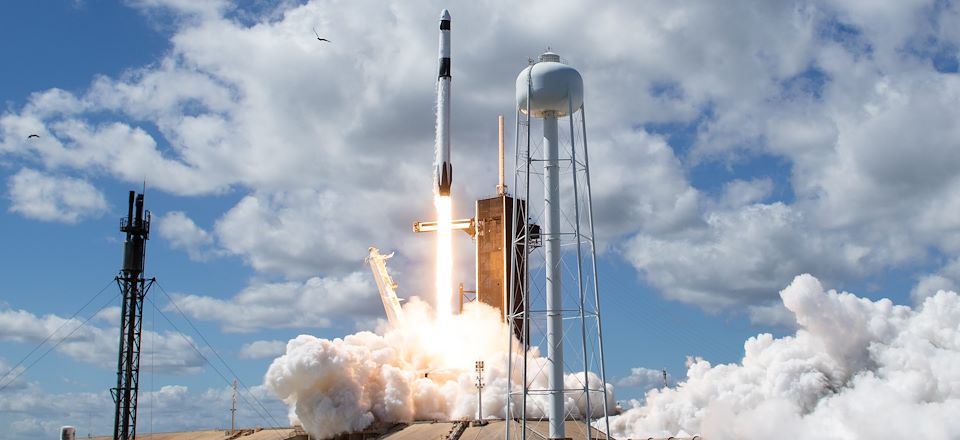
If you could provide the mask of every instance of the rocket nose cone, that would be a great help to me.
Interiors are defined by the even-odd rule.
[[[443,9],[441,13],[440,20],[450,20],[451,18],[449,11],[447,9]]]

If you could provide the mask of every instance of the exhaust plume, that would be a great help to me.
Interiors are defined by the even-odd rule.
[[[643,402],[632,401],[633,408],[611,419],[611,434],[617,438],[645,438],[698,433],[710,440],[787,438],[796,439],[861,439],[894,438],[955,439],[960,427],[960,333],[960,297],[954,292],[941,291],[915,308],[893,304],[889,299],[873,301],[844,292],[825,291],[819,281],[810,275],[799,275],[780,295],[784,304],[795,316],[799,328],[795,335],[779,338],[764,333],[746,340],[741,363],[716,365],[699,358],[688,359],[687,379],[674,387],[648,391]]]
[[[404,308],[405,320],[399,327],[386,329],[382,334],[362,332],[331,340],[301,335],[287,343],[286,353],[273,361],[264,378],[266,386],[289,405],[291,423],[299,423],[316,438],[325,438],[342,433],[360,431],[375,422],[407,422],[416,420],[476,418],[477,398],[474,383],[474,361],[485,361],[483,398],[484,417],[504,418],[507,390],[507,358],[505,350],[510,329],[500,320],[498,311],[482,303],[468,303],[462,314],[435,320],[428,304],[413,298]],[[531,377],[539,377],[530,387],[547,389],[546,377],[534,374],[547,362],[534,349],[528,366]],[[526,412],[534,417],[543,417],[547,406],[546,396],[530,396]],[[568,411],[576,415],[583,415],[586,402],[581,393],[565,398]],[[582,372],[565,376],[566,388],[580,388],[584,376]],[[602,394],[594,393],[591,397],[591,407],[596,415],[602,413]],[[591,388],[599,388],[600,378],[589,372]],[[516,370],[512,379],[518,391],[522,371]],[[613,388],[608,384],[609,405],[613,407]]]
[[[436,209],[437,226],[436,231],[436,258],[435,275],[436,279],[435,308],[438,321],[448,319],[453,313],[452,309],[453,289],[453,260],[452,237],[452,201],[450,196],[435,195],[434,202]]]

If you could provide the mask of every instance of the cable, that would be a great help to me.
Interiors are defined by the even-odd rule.
[[[163,311],[159,309],[153,301],[149,297],[145,297],[156,312],[159,312],[166,322],[172,326],[177,332],[197,353],[221,378],[225,383],[230,384],[230,380],[220,371],[186,335],[180,328],[169,319]],[[269,412],[266,412],[267,417],[264,417],[257,408],[250,403],[243,394],[239,394],[245,404],[249,405],[260,418],[269,424],[268,417],[273,420],[274,424],[270,426],[277,428],[282,428],[272,416]],[[252,393],[249,394],[256,400]]]
[[[11,385],[14,381],[31,368],[48,354],[90,321],[94,317],[101,311],[111,304],[120,294],[119,292],[113,296],[108,301],[89,317],[85,319],[82,323],[58,341],[32,362],[28,366],[21,370],[15,375],[5,384],[0,387],[0,392],[1,392]]]
[[[151,319],[151,330],[153,334],[150,345],[150,399],[149,422],[149,426],[151,437],[153,437],[153,411],[155,404],[155,361],[156,341],[157,335],[156,330],[156,310],[154,307]]]
[[[178,312],[216,356],[232,375],[247,392],[251,397],[270,418],[274,422],[274,426],[281,427],[278,422],[260,401],[249,389],[245,384],[232,369],[229,365],[220,355],[199,330],[179,307],[173,299],[159,283],[156,284]]]
[[[66,320],[56,329],[47,336],[39,343],[25,356],[5,374],[0,379],[0,384],[5,379],[18,367],[44,344],[65,326],[91,303],[105,291],[108,287],[114,283],[114,280],[111,280],[95,295],[89,300],[85,304]]]
[[[230,380],[220,371],[186,335],[177,325],[173,323],[165,313],[157,307],[155,303],[151,299],[147,298],[148,301],[155,311],[160,313],[160,314],[177,332],[197,353],[221,378],[225,383],[230,384]],[[269,424],[269,422],[259,410],[249,402],[243,394],[239,395],[244,401],[244,403],[251,407],[257,415],[260,418]],[[275,428],[283,428],[282,426],[276,425],[270,425]],[[267,412],[267,416],[273,419],[269,412]],[[251,397],[254,397],[251,392]],[[277,423],[274,418],[274,423]]]

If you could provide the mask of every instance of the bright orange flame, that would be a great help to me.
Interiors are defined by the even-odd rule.
[[[452,204],[451,197],[436,195],[434,202],[437,214],[437,226],[436,235],[437,239],[436,264],[436,313],[438,322],[452,316],[453,278],[452,280],[453,262],[452,239]]]

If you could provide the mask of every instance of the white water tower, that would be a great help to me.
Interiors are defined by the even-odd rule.
[[[577,70],[562,62],[558,54],[547,51],[521,72],[516,81],[517,124],[515,188],[517,197],[528,201],[526,214],[520,204],[515,205],[514,218],[527,218],[513,242],[513,252],[528,254],[528,263],[519,268],[514,263],[512,280],[525,280],[521,305],[511,304],[511,327],[520,321],[521,347],[539,347],[547,351],[547,363],[540,369],[528,363],[527,349],[517,355],[511,338],[509,368],[522,377],[522,391],[512,392],[507,402],[508,419],[519,419],[523,428],[512,434],[507,423],[507,438],[527,438],[527,421],[542,413],[549,422],[549,439],[567,438],[567,429],[583,430],[576,437],[593,439],[592,422],[609,432],[609,408],[604,365],[590,183],[582,78]],[[533,125],[539,119],[543,138],[533,139]],[[583,423],[568,425],[566,420],[575,420]],[[572,375],[565,386],[565,373]],[[600,379],[590,380],[590,372]],[[546,387],[533,385],[546,382]],[[543,200],[542,208],[536,200]]]

